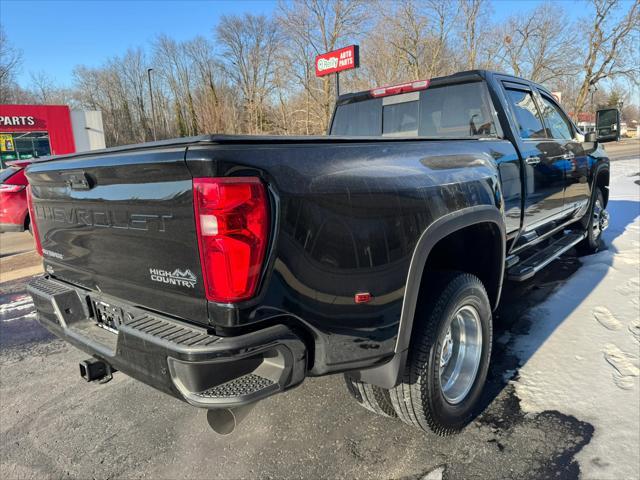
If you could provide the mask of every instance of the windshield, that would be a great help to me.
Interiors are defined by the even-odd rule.
[[[445,139],[450,138],[464,138],[497,137],[493,108],[486,85],[482,82],[471,83],[434,87],[418,92],[364,100],[338,106],[335,115],[331,131],[331,135],[368,136],[410,136]]]

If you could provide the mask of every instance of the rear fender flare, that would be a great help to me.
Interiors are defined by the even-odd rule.
[[[602,175],[610,175],[610,170],[608,164],[600,164],[596,169],[593,175],[592,184],[592,190],[591,201],[594,201],[595,197],[595,193],[597,189],[598,178]],[[605,204],[608,203],[608,192],[603,192],[605,195]],[[606,185],[607,189],[610,185]]]
[[[580,225],[582,229],[588,229],[591,221],[591,207],[595,201],[598,188],[598,178],[602,175],[610,175],[609,163],[603,163],[598,165],[597,165],[592,174],[590,181],[591,189],[588,202],[578,214],[578,219],[576,223]],[[605,209],[608,204],[609,197],[608,184],[607,187],[603,194],[605,198]]]
[[[499,228],[502,241],[498,269],[498,287],[492,307],[497,307],[504,274],[504,262],[506,247],[506,240],[504,218],[499,209],[491,205],[481,205],[463,209],[446,215],[432,223],[423,233],[419,239],[413,254],[409,269],[400,319],[398,333],[393,357],[387,363],[370,369],[349,373],[353,378],[386,388],[390,388],[396,385],[405,365],[412,332],[415,311],[420,290],[422,277],[430,252],[439,241],[458,230],[481,223],[493,223]]]

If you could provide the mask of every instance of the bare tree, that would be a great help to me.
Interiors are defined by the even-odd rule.
[[[194,84],[195,70],[191,63],[191,59],[185,50],[185,45],[174,40],[165,35],[160,35],[154,43],[154,62],[158,74],[166,83],[173,99],[173,111],[177,125],[177,129],[180,136],[193,135],[200,133],[199,122],[196,112],[194,100]]]
[[[312,133],[321,133],[327,129],[334,100],[333,78],[326,76],[319,79],[315,79],[313,62],[316,55],[336,49],[351,42],[361,34],[369,19],[368,3],[361,0],[296,0],[292,2],[281,2],[279,6],[279,22],[290,45],[291,63],[294,67],[306,93],[306,107],[309,114],[307,120],[313,124],[306,127]]]
[[[242,93],[244,105],[247,116],[247,131],[252,134],[265,131],[265,101],[272,91],[273,83],[273,72],[275,55],[279,42],[278,30],[275,22],[263,15],[246,14],[242,16],[223,16],[216,30],[216,37],[221,47],[224,58],[224,65],[231,79],[239,88]]]
[[[412,79],[422,78],[426,73],[426,54],[428,47],[427,42],[429,33],[430,21],[429,17],[420,10],[415,1],[400,2],[396,9],[382,14],[382,22],[390,27],[390,35],[387,41],[394,51],[392,55],[402,60],[404,67]]]
[[[52,103],[55,92],[55,86],[53,81],[46,72],[41,70],[37,72],[30,72],[31,86],[31,91],[36,95],[38,103],[47,104]]]
[[[585,28],[588,40],[588,47],[584,58],[583,69],[584,78],[580,87],[574,106],[574,112],[580,112],[583,108],[587,101],[589,91],[605,78],[626,77],[637,82],[640,75],[640,64],[637,56],[638,36],[640,28],[640,0],[633,0],[627,12],[622,15],[617,15],[621,6],[628,4],[615,0],[592,0],[594,14]]]
[[[226,81],[222,65],[215,58],[213,45],[201,35],[192,40],[184,43],[183,48],[185,56],[189,60],[194,79],[194,107],[198,121],[200,130],[204,132],[235,132],[238,126],[236,111],[236,97],[225,83]]]
[[[123,58],[118,63],[113,65],[115,71],[124,89],[124,93],[130,112],[132,124],[130,126],[132,132],[135,136],[137,141],[141,142],[152,139],[152,133],[150,115],[150,101],[148,98],[147,69],[149,64],[145,54],[141,48],[128,50]]]
[[[51,77],[44,71],[30,72],[30,87],[29,91],[32,96],[31,102],[45,104],[74,104],[73,92],[70,89],[59,87]]]
[[[8,103],[13,95],[12,90],[16,88],[15,81],[15,76],[22,63],[22,52],[10,43],[4,28],[0,25],[0,103]]]
[[[640,109],[637,105],[631,104],[633,105],[628,105],[623,107],[622,113],[622,117],[628,124],[630,127],[632,121],[640,122]]]
[[[478,68],[480,51],[487,29],[488,22],[485,21],[487,14],[486,9],[488,5],[487,0],[459,0],[460,24],[461,28],[458,33],[462,46],[462,56],[460,60],[460,67],[466,69],[471,69]]]
[[[511,16],[499,31],[497,40],[502,43],[501,56],[504,62],[515,75],[524,77],[541,83],[554,81],[567,76],[578,74],[579,66],[572,55],[567,53],[576,50],[575,39],[571,23],[560,6],[546,3],[534,9],[530,15],[517,15]]]
[[[106,135],[106,141],[108,145],[117,145],[125,143],[133,143],[145,141],[151,138],[146,78],[147,61],[144,52],[140,49],[130,50],[122,57],[115,57],[107,61],[103,66],[96,68],[77,67],[74,72],[75,84],[75,102],[82,108],[96,109],[102,111]],[[164,101],[163,96],[159,95],[157,100]]]
[[[0,90],[1,102],[65,103],[102,111],[108,146],[151,139],[150,101],[147,68],[153,68],[153,91],[158,139],[206,132],[243,133],[318,134],[326,131],[335,99],[334,76],[316,78],[314,60],[317,55],[353,43],[360,44],[361,68],[341,74],[341,91],[365,90],[374,86],[450,74],[460,69],[481,68],[506,70],[562,91],[565,104],[577,106],[605,104],[615,79],[627,79],[630,85],[638,85],[640,69],[635,48],[639,40],[638,12],[640,0],[591,0],[588,21],[571,21],[559,2],[553,0],[499,22],[491,21],[489,0],[295,0],[280,3],[274,16],[241,15],[222,18],[211,40],[200,36],[183,42],[161,35],[149,46],[134,48],[93,68],[77,66],[72,90],[58,87],[45,72],[32,73],[28,89],[15,84],[15,74],[20,64],[20,52],[8,44],[5,33],[0,29],[3,83]],[[632,95],[624,104],[638,103]]]
[[[431,25],[430,33],[431,37],[431,45],[429,49],[429,66],[427,74],[428,77],[450,73],[453,73],[453,64],[447,58],[451,51],[449,44],[449,37],[452,30],[459,17],[456,11],[456,4],[453,2],[449,2],[438,0],[427,0],[426,7],[430,17]]]
[[[360,85],[361,89],[373,85],[379,85],[404,81],[412,79],[430,78],[452,72],[454,65],[449,46],[450,36],[457,19],[456,4],[452,2],[445,2],[438,0],[407,0],[391,4],[382,0],[380,4],[380,11],[375,26],[363,39],[363,44],[374,51],[365,57],[367,62],[363,64],[367,86]]]

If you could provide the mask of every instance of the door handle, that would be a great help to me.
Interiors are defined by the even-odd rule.
[[[535,165],[539,164],[541,160],[540,157],[536,156],[530,156],[526,158],[525,161],[528,165]]]

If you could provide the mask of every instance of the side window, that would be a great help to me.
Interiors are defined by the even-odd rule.
[[[524,139],[535,138],[546,138],[543,124],[539,113],[535,104],[531,93],[526,91],[510,89],[506,89],[507,97],[515,114],[517,126],[519,130],[520,137]]]
[[[569,140],[573,138],[572,131],[570,124],[559,107],[545,96],[542,94],[542,115],[547,126],[548,130],[548,137],[555,139],[564,139]]]

